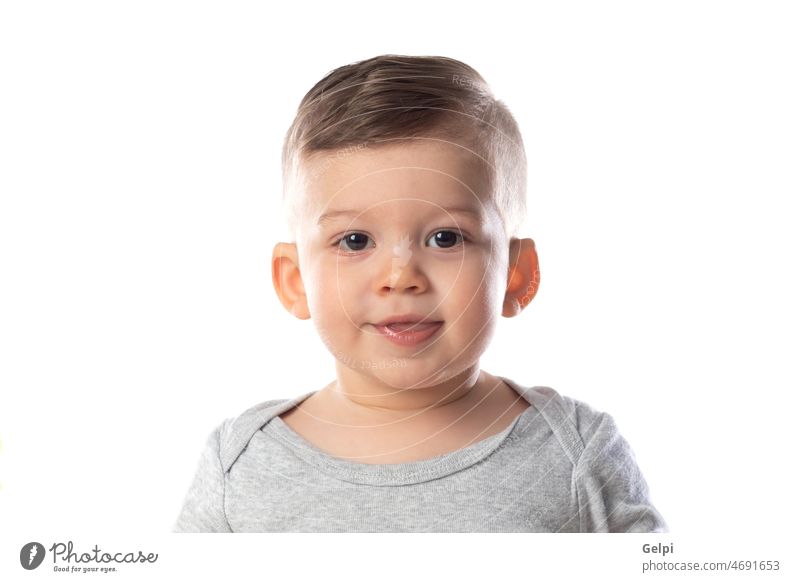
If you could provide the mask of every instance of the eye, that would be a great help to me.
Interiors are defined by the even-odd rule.
[[[461,241],[463,241],[463,236],[458,232],[450,230],[442,230],[435,233],[427,240],[435,240],[437,248],[450,248],[456,245]]]
[[[365,246],[369,240],[369,236],[362,233],[353,232],[345,234],[342,238],[337,240],[335,245],[341,249],[356,252],[364,250]]]
[[[346,234],[335,242],[334,246],[348,254],[353,254],[364,250],[371,239],[368,235],[357,232],[352,232]],[[451,230],[440,230],[433,234],[427,241],[434,241],[434,247],[444,249],[451,248],[464,241],[463,235],[458,232]]]

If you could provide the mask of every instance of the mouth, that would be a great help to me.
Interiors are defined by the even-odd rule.
[[[372,324],[375,328],[384,338],[397,345],[406,346],[414,346],[433,337],[442,327],[444,322],[427,320],[407,321],[390,320],[377,324]]]
[[[404,314],[392,315],[378,322],[376,322],[372,325],[379,326],[383,326],[405,324],[440,323],[441,323],[441,320],[435,320],[434,318],[428,317],[414,313],[406,313]]]

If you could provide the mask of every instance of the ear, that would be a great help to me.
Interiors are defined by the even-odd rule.
[[[272,257],[272,279],[274,288],[282,304],[291,314],[300,319],[310,319],[310,314],[306,294],[300,270],[296,243],[279,243],[274,246]]]
[[[538,290],[540,278],[539,263],[534,241],[529,238],[522,239],[512,238],[510,243],[508,280],[502,313],[503,317],[513,317],[517,315],[532,301]]]

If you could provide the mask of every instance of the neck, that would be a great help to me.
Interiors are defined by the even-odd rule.
[[[326,388],[335,403],[352,413],[367,416],[395,419],[427,411],[442,412],[447,409],[457,408],[472,401],[470,397],[478,393],[477,387],[483,383],[484,375],[477,363],[463,372],[443,382],[432,385],[400,389],[381,383],[371,376],[365,376],[349,368],[340,369],[337,361],[337,380]]]

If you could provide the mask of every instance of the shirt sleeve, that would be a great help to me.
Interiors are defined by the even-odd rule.
[[[603,411],[595,418],[583,451],[575,467],[575,478],[578,500],[581,532],[613,532],[652,533],[669,531],[665,521],[650,501],[648,486],[638,466],[632,449],[620,433],[613,418]]]
[[[220,436],[223,424],[213,431],[208,437],[197,467],[196,473],[189,489],[184,499],[183,506],[172,530],[175,533],[196,533],[209,532],[228,533],[232,531],[225,514],[224,504],[225,488],[225,479],[220,456]]]

